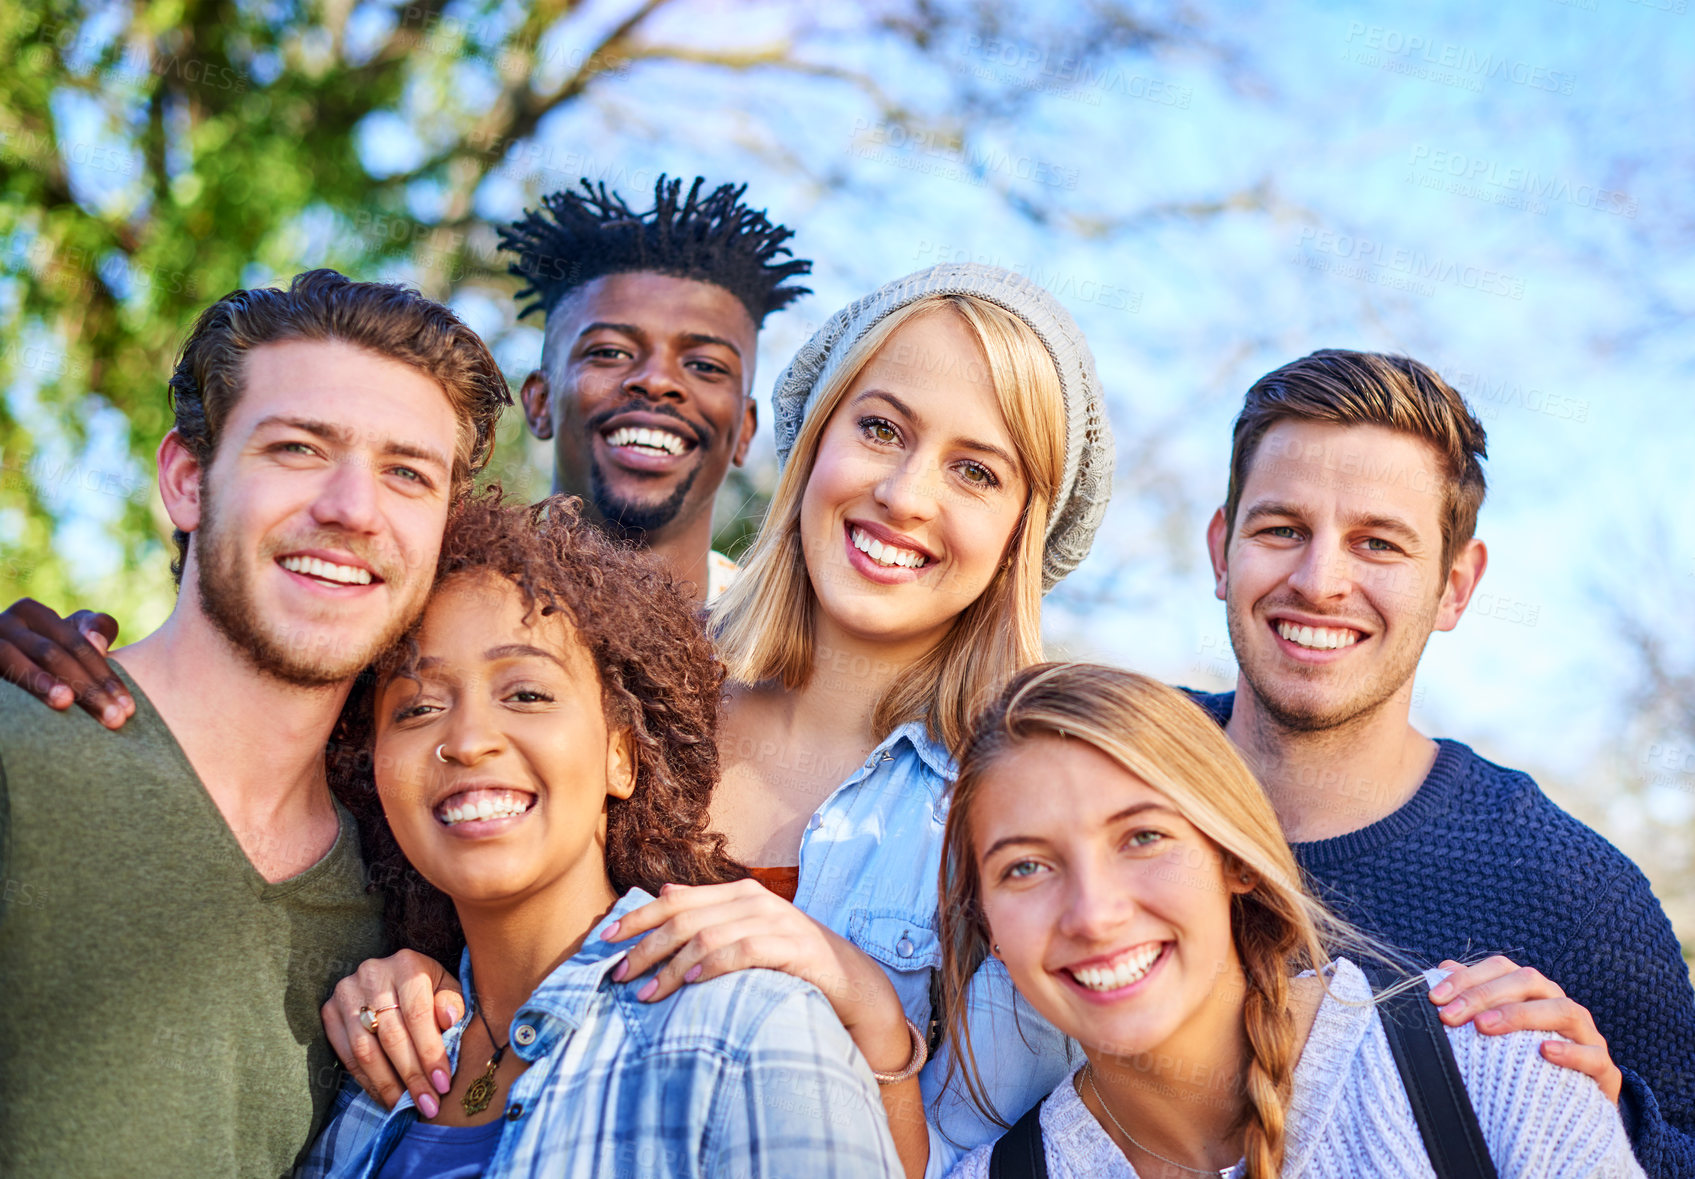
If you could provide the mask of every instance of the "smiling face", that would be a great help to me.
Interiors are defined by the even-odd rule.
[[[983,593],[1000,567],[1027,499],[1027,486],[982,348],[963,319],[949,310],[922,313],[894,330],[847,389],[824,428],[800,508],[800,534],[808,573],[824,617],[832,627],[862,640],[924,644],[936,642],[963,609]]]
[[[1247,887],[1227,882],[1223,855],[1162,794],[1084,741],[1044,735],[1022,741],[986,767],[970,805],[970,833],[989,936],[1019,992],[1059,1030],[1093,1052],[1124,1056],[1175,1049],[1181,1042],[1230,1043],[1240,1034],[1241,972],[1231,933],[1231,894]]]
[[[1436,449],[1414,436],[1376,426],[1347,426],[1293,420],[1277,423],[1265,434],[1247,472],[1234,527],[1228,535],[1221,511],[1208,534],[1220,597],[1226,602],[1229,630],[1243,679],[1270,717],[1287,729],[1302,731],[1330,730],[1373,715],[1394,699],[1407,708],[1417,662],[1432,631],[1453,629],[1481,570],[1481,542],[1468,541],[1451,569],[1443,569],[1441,515],[1445,477]]]
[[[193,533],[187,569],[204,615],[260,670],[290,683],[328,685],[351,678],[412,622],[429,589],[449,505],[452,458],[458,426],[446,394],[434,380],[413,368],[345,343],[297,340],[255,347],[246,359],[244,389],[224,424],[213,461],[198,477],[196,492],[173,506],[178,525]]]
[[[555,441],[555,491],[584,496],[602,522],[647,538],[707,517],[729,466],[743,461],[756,424],[755,403],[749,398],[758,331],[744,305],[725,289],[705,282],[646,272],[605,275],[572,292],[547,316],[545,366],[524,383],[523,400],[532,433]]]
[[[608,799],[629,797],[634,788],[634,764],[627,732],[608,728],[596,666],[563,614],[529,613],[523,594],[512,582],[484,572],[450,578],[430,599],[417,639],[417,680],[396,674],[382,685],[376,697],[374,750],[377,786],[383,809],[402,851],[423,876],[462,907],[520,901],[564,882],[603,892],[606,888],[605,847]]]

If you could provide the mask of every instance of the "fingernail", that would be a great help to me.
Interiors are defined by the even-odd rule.
[[[1445,1002],[1452,996],[1455,987],[1449,982],[1443,981],[1430,991],[1431,998],[1438,1003]]]
[[[645,1001],[652,997],[658,988],[658,980],[655,978],[647,981],[637,993],[638,1000]]]
[[[703,971],[703,965],[698,963],[689,968],[685,973],[683,977],[685,983],[693,983],[698,979]]]
[[[624,958],[614,968],[611,974],[611,977],[614,981],[623,982],[628,972],[628,959]]]
[[[602,935],[602,940],[608,942],[615,940],[621,923],[618,919],[604,928]]]
[[[451,1090],[451,1078],[446,1071],[438,1068],[432,1072],[431,1077],[432,1082],[437,1091],[444,1095]]]
[[[1500,1023],[1501,1017],[1499,1013],[1495,1011],[1485,1011],[1477,1016],[1475,1023],[1480,1027],[1485,1029],[1495,1027]]]
[[[1441,1008],[1439,1014],[1444,1021],[1455,1024],[1462,1023],[1468,1006],[1464,1000],[1457,1000]]]
[[[66,687],[62,685],[56,685],[48,690],[48,703],[57,707],[65,707],[74,701],[74,694]]]
[[[433,1118],[439,1113],[439,1103],[434,1095],[426,1092],[417,1097],[416,1104],[426,1119]]]
[[[121,725],[123,718],[123,713],[117,705],[109,705],[102,711],[102,722],[108,726],[115,727]]]

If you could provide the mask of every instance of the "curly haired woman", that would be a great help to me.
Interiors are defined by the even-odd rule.
[[[420,1179],[523,1175],[885,1176],[899,1169],[872,1075],[820,992],[776,971],[743,971],[647,1004],[608,979],[627,951],[605,935],[665,882],[719,883],[741,875],[706,828],[707,800],[717,777],[716,706],[722,675],[685,597],[653,565],[581,522],[576,501],[551,500],[532,508],[502,507],[497,492],[472,499],[449,526],[431,600],[417,629],[384,658],[345,712],[339,747],[355,754],[332,762],[339,792],[361,815],[373,867],[385,880],[399,939],[441,954],[463,937],[460,976],[468,1010],[446,1037],[455,1079],[443,1098],[403,1099],[391,1113],[350,1082],[301,1175]],[[364,1011],[367,1027],[394,1014]]]

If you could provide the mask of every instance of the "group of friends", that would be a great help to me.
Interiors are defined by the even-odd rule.
[[[753,366],[764,320],[806,293],[787,230],[743,202],[744,188],[661,180],[648,210],[584,181],[502,231],[544,346],[519,395],[530,432],[553,443],[554,494],[534,505],[474,484],[511,393],[486,345],[448,309],[409,290],[319,270],[219,299],[192,325],[168,384],[174,423],[158,449],[158,489],[175,531],[178,601],[158,631],[118,650],[111,617],[15,602],[0,625],[0,1169],[9,1176],[358,1176],[429,1179],[511,1176],[1421,1176],[1448,1173],[1386,1029],[1397,995],[1435,1013],[1491,1167],[1501,1176],[1695,1176],[1695,993],[1674,932],[1639,869],[1518,773],[1411,726],[1413,678],[1430,634],[1456,628],[1483,573],[1484,431],[1457,392],[1429,367],[1402,356],[1326,348],[1261,376],[1237,416],[1225,494],[1204,538],[1240,672],[1234,692],[1196,693],[1102,664],[1043,662],[1041,599],[1086,557],[1112,491],[1113,443],[1094,362],[1078,325],[1055,297],[1012,271],[951,263],[899,278],[831,315],[776,380],[771,407],[779,469],[768,512],[739,565],[711,548],[714,499],[757,430]]]

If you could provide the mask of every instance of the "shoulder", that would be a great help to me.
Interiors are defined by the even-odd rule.
[[[974,1149],[959,1159],[947,1173],[946,1179],[987,1179],[990,1161],[995,1143],[988,1143]]]
[[[1539,1049],[1544,1040],[1561,1038],[1549,1032],[1523,1031],[1485,1037],[1469,1024],[1446,1031],[1485,1138],[1504,1173],[1547,1175],[1639,1175],[1619,1112],[1588,1076],[1544,1060]]]
[[[634,998],[636,987],[616,985],[610,993],[630,1033],[650,1052],[693,1050],[713,1053],[742,1066],[757,1058],[788,1055],[796,1064],[852,1059],[853,1043],[823,994],[812,984],[775,970],[753,968],[686,985],[659,1003],[644,1003]]]
[[[1232,716],[1235,691],[1211,693],[1180,686],[1177,688],[1210,715],[1221,726],[1227,724]]]

